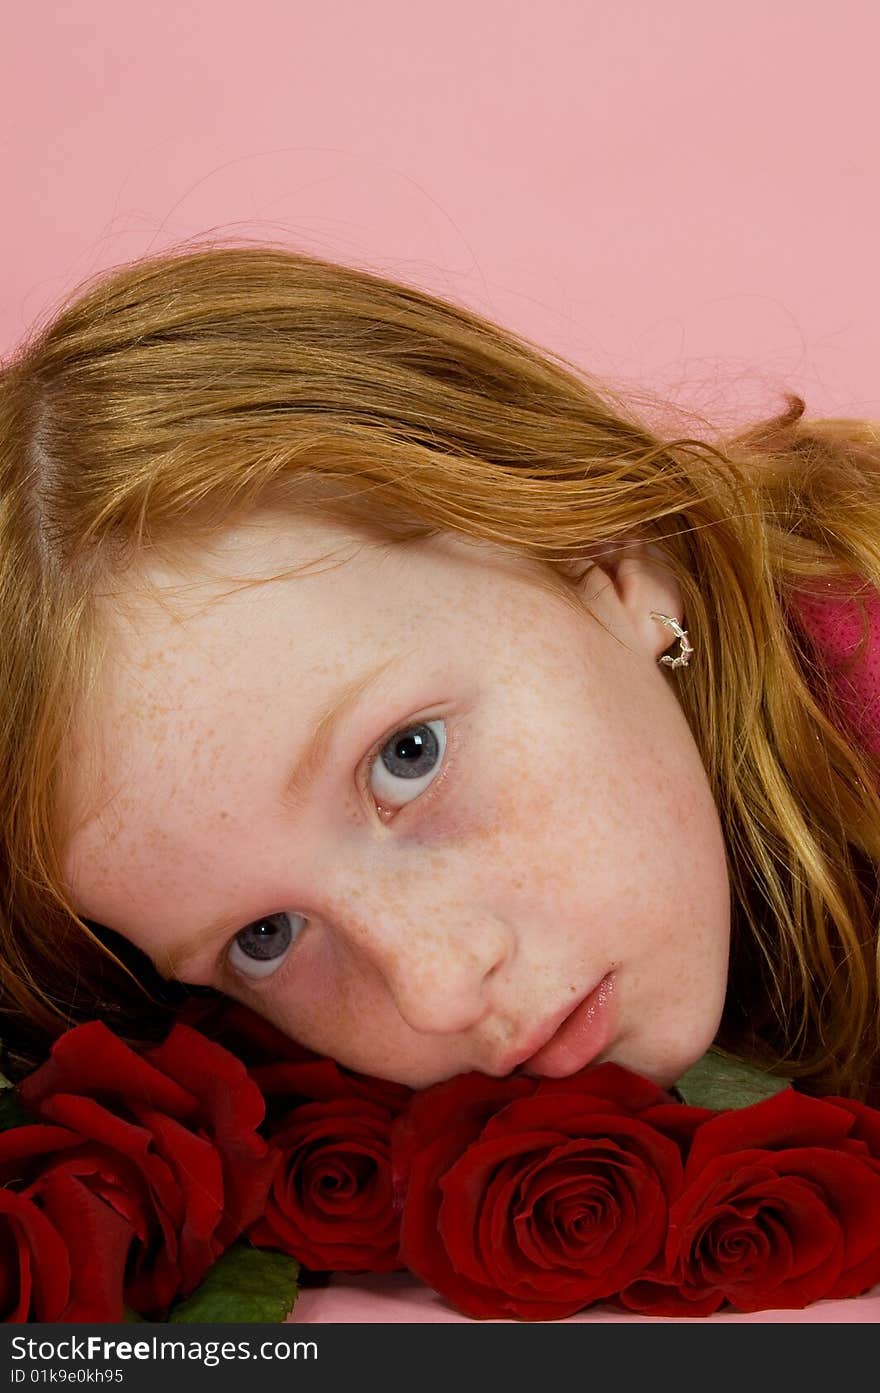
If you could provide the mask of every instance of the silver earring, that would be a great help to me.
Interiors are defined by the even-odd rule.
[[[668,665],[673,668],[683,667],[689,664],[691,654],[694,650],[687,633],[681,626],[676,618],[652,611],[650,616],[663,622],[672,628],[676,637],[681,641],[681,649],[678,657],[673,658],[666,654],[657,659],[659,663]]]

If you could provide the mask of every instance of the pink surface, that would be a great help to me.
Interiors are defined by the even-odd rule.
[[[292,1323],[418,1323],[463,1322],[470,1319],[457,1313],[440,1297],[407,1273],[334,1277],[328,1287],[303,1289],[288,1320]],[[861,1298],[817,1302],[801,1310],[772,1310],[749,1314],[726,1312],[703,1318],[682,1318],[671,1323],[756,1323],[880,1323],[880,1289],[880,1285]],[[670,1323],[669,1319],[625,1314],[607,1307],[596,1306],[559,1323]]]

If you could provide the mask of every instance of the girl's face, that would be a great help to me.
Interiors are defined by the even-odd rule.
[[[599,1054],[667,1086],[709,1048],[720,1021],[727,979],[731,899],[721,827],[701,760],[675,693],[675,681],[701,681],[700,653],[670,680],[657,658],[676,640],[651,610],[682,618],[678,586],[651,549],[637,548],[584,578],[580,615],[537,581],[537,569],[486,543],[451,536],[385,548],[328,522],[249,522],[219,543],[217,577],[172,594],[185,575],[151,567],[152,585],[107,608],[109,643],[99,710],[79,731],[65,800],[72,830],[63,864],[78,913],[118,931],[147,953],[164,975],[218,988],[266,1016],[300,1043],[362,1072],[420,1087],[469,1071],[507,1074],[533,1054],[565,1017],[610,974]],[[236,592],[229,577],[260,576],[328,555],[332,566]],[[588,1062],[582,1045],[575,1050],[525,1070],[561,1076]],[[307,765],[300,765],[317,729],[326,737]],[[319,724],[345,695],[339,722]]]

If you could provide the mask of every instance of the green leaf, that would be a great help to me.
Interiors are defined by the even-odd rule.
[[[10,1089],[14,1087],[14,1083],[10,1080],[0,1071],[0,1090],[5,1089]],[[2,1041],[0,1041],[0,1059],[4,1058],[4,1053]]]
[[[139,1322],[144,1321],[144,1317],[139,1314],[127,1305],[123,1305],[123,1309],[125,1322]]]
[[[790,1085],[790,1079],[771,1074],[738,1060],[731,1059],[712,1048],[677,1081],[674,1090],[685,1104],[718,1110],[746,1107],[775,1095]]]
[[[34,1124],[38,1120],[25,1109],[13,1087],[5,1081],[0,1086],[0,1132],[22,1125]]]
[[[297,1296],[299,1265],[294,1259],[280,1252],[256,1248],[245,1240],[239,1240],[226,1250],[211,1269],[202,1283],[191,1296],[172,1306],[166,1318],[169,1323],[251,1322],[284,1323]]]

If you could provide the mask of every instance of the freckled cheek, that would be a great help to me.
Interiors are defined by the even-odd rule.
[[[306,1047],[316,1052],[351,1062],[353,1067],[364,1067],[377,1031],[386,1043],[390,1043],[395,1029],[402,1025],[380,981],[364,974],[363,966],[348,956],[334,935],[323,933],[317,937],[308,961],[303,963],[298,975],[290,978],[268,1009],[275,1023]]]
[[[450,790],[418,825],[417,829],[408,840],[424,842],[427,846],[433,841],[457,843],[465,843],[485,832],[486,827],[495,821],[492,809],[492,801],[485,795],[478,796],[473,794],[465,796]]]
[[[450,892],[455,893],[465,887],[473,910],[496,916],[522,929],[556,911],[556,900],[564,903],[578,872],[572,864],[572,845],[577,836],[577,815],[572,813],[573,821],[560,835],[559,822],[571,813],[569,807],[558,808],[550,791],[525,777],[521,769],[505,769],[493,782],[484,781],[477,791],[469,790],[467,797],[455,797],[426,822],[426,851],[432,846],[450,850],[450,860],[442,859],[437,866],[450,868]]]
[[[350,1028],[353,1017],[352,982],[349,975],[350,967],[341,960],[337,944],[331,935],[322,933],[309,962],[309,971],[301,973],[302,989],[291,993],[292,1000],[288,1004],[296,1006],[296,1018],[321,1042],[329,1046],[343,1039]]]

